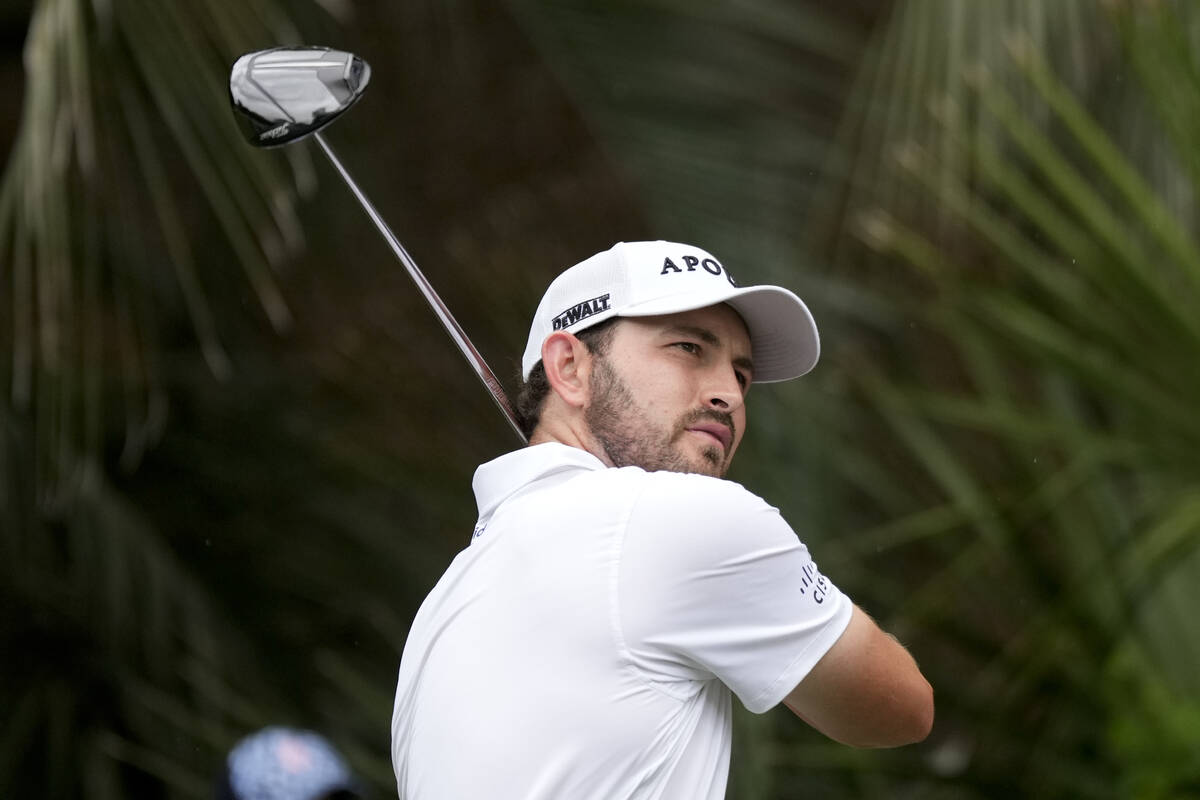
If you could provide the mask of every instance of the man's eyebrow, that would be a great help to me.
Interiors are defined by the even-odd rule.
[[[692,336],[711,346],[717,346],[721,344],[721,340],[719,336],[707,329],[696,326],[684,325],[670,326],[665,332],[669,334]],[[753,374],[754,365],[752,359],[747,357],[738,357],[733,359],[734,365]]]

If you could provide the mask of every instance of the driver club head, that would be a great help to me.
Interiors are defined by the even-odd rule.
[[[275,147],[298,140],[323,128],[343,113],[361,97],[369,81],[370,69],[366,62],[353,54],[324,47],[305,46],[276,48],[244,54],[233,64],[230,76],[230,96],[240,128],[248,141],[256,147]]]

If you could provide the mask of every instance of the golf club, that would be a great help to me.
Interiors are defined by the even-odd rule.
[[[354,181],[319,131],[342,114],[361,97],[369,81],[370,69],[367,63],[353,54],[322,47],[308,46],[271,49],[244,54],[233,64],[230,77],[230,96],[241,130],[251,145],[262,148],[281,146],[312,135],[385,239],[466,359],[472,366],[523,443],[527,440],[499,381],[398,239]]]

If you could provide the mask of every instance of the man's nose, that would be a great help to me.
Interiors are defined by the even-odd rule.
[[[731,368],[724,368],[714,371],[705,389],[705,400],[708,407],[727,412],[733,410],[742,404],[743,398],[742,388],[738,380],[736,371]]]

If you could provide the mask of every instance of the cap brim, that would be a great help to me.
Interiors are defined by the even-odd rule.
[[[774,286],[752,286],[716,295],[710,292],[691,294],[675,294],[637,304],[620,310],[617,315],[626,317],[651,316],[687,311],[722,303],[728,304],[741,316],[747,327],[751,341],[751,352],[754,365],[753,383],[779,382],[804,375],[816,365],[820,352],[819,334],[811,313],[800,298],[788,290]]]

